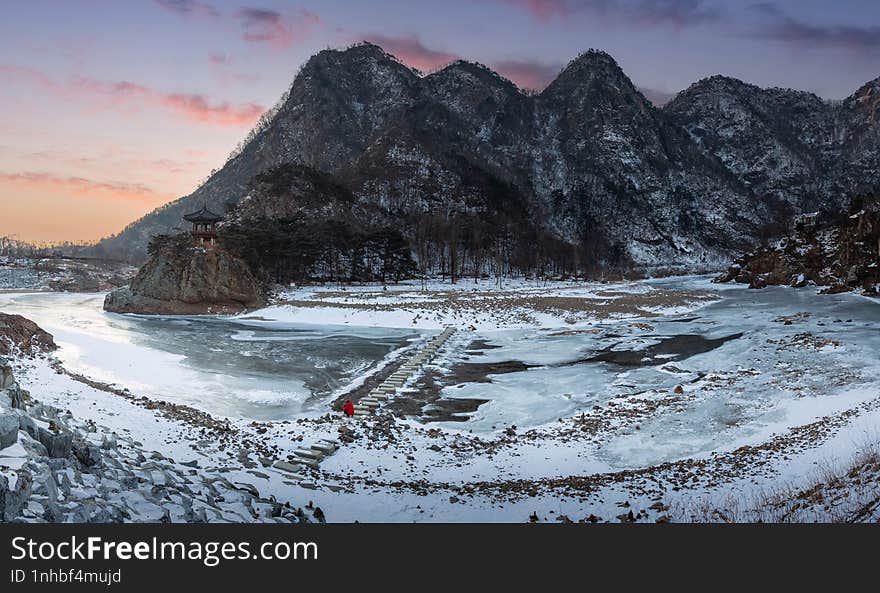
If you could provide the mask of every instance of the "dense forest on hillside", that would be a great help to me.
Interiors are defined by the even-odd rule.
[[[479,171],[462,182],[479,196],[479,202],[458,201],[400,212],[363,203],[331,176],[301,165],[281,165],[253,177],[246,199],[228,213],[227,219],[221,226],[220,245],[245,260],[258,275],[269,283],[387,281],[438,276],[454,281],[489,276],[515,276],[560,277],[586,275],[616,267],[624,268],[628,263],[622,249],[616,249],[608,241],[600,224],[594,223],[581,241],[574,245],[559,240],[534,223],[515,188]]]

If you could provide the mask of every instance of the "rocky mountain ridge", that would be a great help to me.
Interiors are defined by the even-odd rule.
[[[281,164],[297,164],[327,174],[354,194],[358,206],[375,210],[377,219],[411,227],[411,220],[444,213],[492,217],[497,209],[519,210],[511,227],[514,233],[534,232],[579,251],[575,259],[591,258],[593,266],[657,266],[712,267],[753,244],[764,228],[782,224],[795,213],[844,204],[857,192],[880,186],[880,133],[876,124],[878,82],[870,83],[838,105],[804,92],[760,88],[725,77],[710,77],[693,85],[660,110],[641,94],[610,55],[591,50],[576,58],[541,94],[530,96],[486,67],[460,60],[426,77],[404,65],[377,46],[365,43],[345,50],[324,50],[306,62],[274,116],[239,152],[195,192],[147,216],[97,247],[100,252],[142,260],[150,237],[176,227],[183,212],[203,203],[218,211],[245,198],[253,176]],[[500,202],[487,196],[487,182],[503,189]]]

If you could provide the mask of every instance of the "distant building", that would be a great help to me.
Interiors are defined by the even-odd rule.
[[[197,243],[204,245],[209,245],[213,246],[216,242],[217,233],[216,230],[216,224],[222,220],[222,216],[212,212],[205,206],[201,209],[193,213],[184,215],[184,219],[192,224],[191,234]]]
[[[795,219],[795,228],[799,230],[809,231],[813,230],[817,227],[819,220],[819,212],[814,212],[812,213],[807,213],[799,215]]]

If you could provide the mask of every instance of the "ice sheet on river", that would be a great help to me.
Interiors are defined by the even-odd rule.
[[[220,317],[154,317],[107,314],[101,309],[102,295],[44,294],[0,295],[0,306],[5,311],[23,314],[54,335],[59,347],[58,356],[68,369],[101,381],[120,385],[139,395],[197,406],[211,414],[260,420],[289,419],[303,413],[326,411],[325,402],[335,390],[351,382],[417,335],[414,331],[279,324],[269,328]]]
[[[638,467],[753,443],[797,422],[806,422],[876,395],[880,382],[880,367],[876,354],[880,345],[880,307],[877,302],[852,295],[817,295],[810,289],[775,288],[757,291],[739,287],[723,290],[724,299],[688,315],[612,322],[568,331],[520,331],[498,332],[478,336],[492,347],[468,355],[467,363],[521,361],[540,366],[492,377],[490,382],[446,386],[442,396],[491,400],[475,412],[468,423],[447,423],[447,429],[490,431],[514,424],[523,429],[604,405],[613,399],[680,395],[681,402],[657,411],[637,427],[615,435],[595,452],[612,467]],[[589,360],[598,353],[611,351],[628,353],[621,362]],[[707,289],[706,280],[665,280],[665,284]],[[681,350],[650,356],[663,343],[679,344]],[[703,346],[689,349],[687,336],[700,336]]]

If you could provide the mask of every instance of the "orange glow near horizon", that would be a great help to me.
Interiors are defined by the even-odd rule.
[[[45,176],[36,176],[32,178],[12,179],[7,176],[0,175],[0,202],[3,206],[0,216],[0,236],[7,236],[34,243],[75,242],[90,242],[118,232],[128,224],[157,207],[171,200],[171,196],[154,194],[146,191],[108,185],[91,185],[83,180],[56,179]]]

